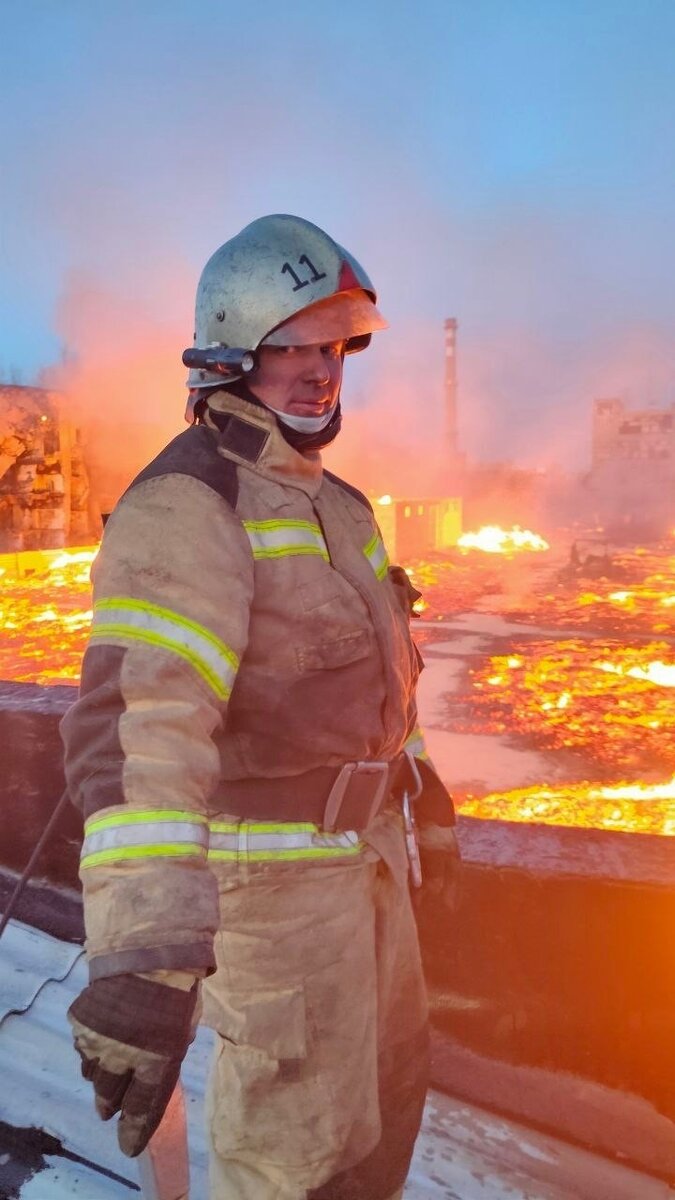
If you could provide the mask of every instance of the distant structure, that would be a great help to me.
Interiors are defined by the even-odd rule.
[[[60,396],[46,389],[0,384],[0,552],[55,549],[79,542],[87,542],[100,535],[100,519],[90,493],[90,483],[79,431],[64,413]]]
[[[592,462],[590,483],[597,502],[599,519],[611,530],[634,530],[642,535],[649,533],[660,534],[675,524],[675,405],[668,408],[629,409],[621,398],[603,398],[594,400],[592,430]]]
[[[376,516],[390,559],[398,563],[423,558],[427,555],[444,551],[456,545],[462,533],[462,502],[459,497],[427,498],[393,497],[386,495],[373,499]]]
[[[444,454],[447,478],[453,492],[460,489],[463,478],[466,457],[461,453],[459,445],[458,414],[457,342],[458,321],[455,317],[446,319],[444,323],[445,341],[444,408]]]

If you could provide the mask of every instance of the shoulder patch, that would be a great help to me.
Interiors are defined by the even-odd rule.
[[[365,495],[359,490],[328,470],[324,469],[323,473],[324,477],[350,495],[373,514],[372,505]]]
[[[127,492],[146,480],[170,474],[182,474],[198,479],[217,493],[235,510],[238,497],[238,480],[236,463],[218,454],[214,438],[206,426],[193,425],[173,439],[136,477],[129,486]]]

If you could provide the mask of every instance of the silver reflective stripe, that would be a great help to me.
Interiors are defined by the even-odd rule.
[[[210,826],[209,860],[283,861],[342,857],[361,853],[363,846],[356,832],[352,831],[330,834],[321,832],[316,825],[305,823],[228,823],[215,821]]]
[[[100,818],[91,818],[86,824],[80,864],[83,869],[104,864],[144,858],[206,857],[208,845],[208,825],[205,817],[176,810],[133,810],[127,813],[119,813]]]
[[[243,523],[251,545],[254,559],[276,558],[301,555],[317,555],[328,561],[329,557],[323,534],[317,523],[301,520],[279,519],[277,520],[245,521]]]
[[[219,699],[225,700],[229,697],[239,665],[239,659],[232,649],[207,628],[171,610],[132,597],[115,597],[100,600],[95,604],[91,638],[95,640],[137,642],[155,646],[176,654],[190,663]]]
[[[383,542],[377,531],[363,549],[363,552],[373,569],[378,579],[382,579],[386,576],[389,564],[388,556]]]

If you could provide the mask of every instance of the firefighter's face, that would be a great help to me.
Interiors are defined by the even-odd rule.
[[[258,368],[251,379],[249,386],[254,395],[265,404],[278,411],[304,417],[323,417],[335,404],[341,387],[344,350],[344,341],[319,345],[281,347],[261,346],[258,356]]]

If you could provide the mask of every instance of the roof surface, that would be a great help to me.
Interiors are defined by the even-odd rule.
[[[0,1200],[117,1200],[139,1194],[135,1164],[118,1151],[114,1122],[103,1123],[95,1116],[90,1087],[81,1077],[77,1057],[72,1048],[65,1010],[87,981],[83,950],[17,922],[11,922],[0,945]],[[666,1184],[439,1093],[430,1093],[404,1200],[601,1200],[675,1200],[675,1192]],[[182,1074],[188,1118],[191,1172],[191,1200],[207,1200],[203,1097],[213,1034],[202,1027],[188,1055]]]

